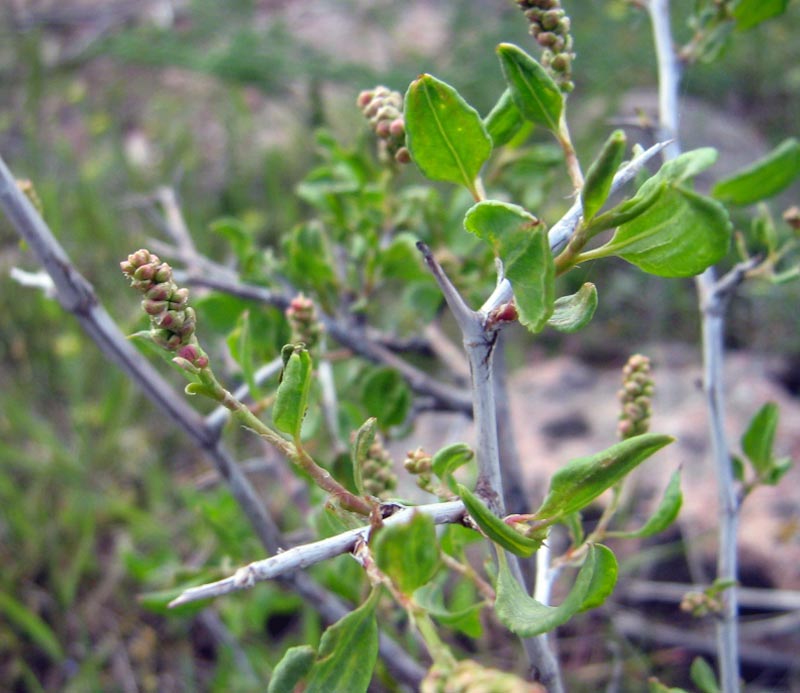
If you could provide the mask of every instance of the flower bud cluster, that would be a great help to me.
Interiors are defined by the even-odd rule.
[[[688,613],[695,617],[699,618],[709,614],[717,614],[721,613],[723,609],[723,605],[719,596],[715,595],[711,595],[707,592],[700,592],[692,591],[686,593],[682,599],[680,605],[681,611]]]
[[[529,32],[544,50],[541,59],[542,63],[549,71],[563,93],[569,93],[575,88],[571,79],[572,73],[572,65],[575,55],[573,51],[573,40],[570,30],[570,19],[561,6],[560,0],[517,0],[517,4],[523,11],[530,24]]]
[[[623,386],[618,395],[622,409],[619,419],[618,428],[618,434],[621,439],[625,439],[648,432],[651,413],[651,400],[654,386],[650,373],[650,359],[640,354],[636,354],[630,357],[623,370]]]
[[[397,477],[393,470],[393,460],[384,446],[380,436],[376,435],[375,440],[368,450],[366,459],[362,462],[362,476],[364,489],[368,494],[377,498],[384,498],[397,487]]]
[[[319,341],[324,330],[323,326],[317,318],[316,311],[313,301],[300,293],[292,299],[285,313],[291,329],[291,343],[304,343],[308,349],[313,348]]]
[[[420,689],[421,693],[545,693],[545,689],[539,684],[523,680],[515,675],[501,670],[486,667],[475,661],[467,659],[457,662],[454,668],[446,667],[432,667],[421,684]]]
[[[208,367],[208,357],[199,345],[195,336],[196,320],[195,310],[188,305],[189,291],[185,288],[179,288],[174,281],[171,267],[146,249],[142,249],[128,256],[127,260],[119,263],[123,272],[131,281],[131,286],[145,296],[141,306],[150,317],[152,338],[159,346],[176,353],[176,361],[182,366],[200,369]]]
[[[416,450],[408,451],[403,464],[405,469],[411,474],[417,476],[417,485],[423,490],[436,496],[436,492],[433,481],[432,468],[432,457],[428,454],[419,446]]]
[[[389,90],[386,86],[378,86],[373,89],[362,91],[357,98],[357,103],[379,140],[379,154],[382,160],[406,164],[411,161],[410,152],[406,146],[405,125],[402,111],[403,107],[403,96],[398,92]]]

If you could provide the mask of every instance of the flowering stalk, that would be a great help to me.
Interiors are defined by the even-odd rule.
[[[131,285],[145,296],[141,306],[150,317],[151,326],[150,335],[155,343],[176,355],[173,361],[187,372],[193,380],[186,388],[187,394],[201,394],[219,403],[231,411],[243,426],[254,431],[310,475],[316,484],[337,499],[344,508],[368,516],[373,512],[373,504],[349,491],[331,476],[329,472],[317,464],[302,447],[287,440],[256,417],[248,406],[221,385],[209,365],[209,359],[196,338],[196,315],[194,309],[188,305],[189,291],[175,284],[171,267],[156,255],[142,248],[120,263],[121,270],[131,281]]]

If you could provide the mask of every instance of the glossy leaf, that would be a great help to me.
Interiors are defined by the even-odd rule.
[[[553,259],[544,225],[522,207],[497,201],[484,201],[473,206],[467,213],[464,220],[464,228],[490,244],[496,254],[503,262],[505,275],[513,287],[520,322],[532,332],[540,332],[553,312],[555,297],[555,271]]]
[[[351,456],[353,467],[354,482],[358,493],[363,495],[363,465],[369,454],[369,449],[373,444],[377,430],[377,421],[374,417],[370,417],[355,433],[351,445]]]
[[[446,484],[455,492],[455,483],[453,479],[453,474],[455,470],[473,460],[475,455],[474,451],[467,445],[463,443],[456,443],[445,447],[439,450],[433,457],[431,461],[431,467],[433,472]]]
[[[710,665],[701,657],[695,657],[690,667],[690,677],[700,693],[721,693],[721,689],[714,672]]]
[[[409,595],[432,579],[440,565],[440,552],[434,522],[430,516],[418,513],[406,524],[385,526],[378,531],[372,542],[373,555],[379,568],[390,577],[398,589],[405,594]]]
[[[375,611],[380,591],[374,588],[366,602],[331,626],[322,634],[316,661],[309,676],[304,693],[329,693],[333,691],[346,691],[350,693],[361,693],[367,691],[377,659],[379,635]]]
[[[525,122],[513,99],[510,89],[506,89],[498,101],[483,121],[495,148],[505,145],[515,136]]]
[[[734,5],[732,13],[736,24],[737,29],[744,31],[752,28],[764,21],[784,13],[788,5],[788,0],[737,0]]]
[[[590,322],[595,312],[598,302],[597,292],[594,284],[586,282],[577,293],[556,299],[553,313],[548,321],[547,325],[563,333],[572,333],[581,329]]]
[[[748,458],[759,477],[768,470],[773,460],[773,446],[779,418],[778,406],[771,402],[766,404],[755,414],[741,440],[742,449]]]
[[[302,645],[289,648],[274,668],[267,689],[267,693],[284,693],[288,691],[294,691],[298,683],[311,671],[316,655],[314,649],[308,645]]]
[[[625,532],[609,532],[608,536],[623,538],[646,538],[663,531],[672,524],[679,514],[683,499],[680,483],[681,479],[681,470],[679,469],[672,474],[658,507],[642,527],[638,530]]]
[[[616,560],[610,549],[600,545],[590,545],[586,558],[570,591],[559,606],[547,606],[530,597],[514,578],[510,571],[504,554],[498,552],[499,566],[495,610],[499,620],[517,635],[527,638],[551,631],[565,623],[574,615],[585,609],[601,604],[612,590],[616,575]]]
[[[647,209],[630,221],[620,226],[608,244],[596,250],[583,254],[585,259],[614,255],[618,256],[651,274],[666,277],[681,277],[694,276],[722,259],[729,247],[732,231],[732,226],[725,208],[718,202],[682,187],[667,185]]]
[[[712,196],[724,202],[737,205],[748,205],[772,197],[790,185],[800,174],[800,142],[793,137],[783,142],[765,157],[755,162],[750,166],[719,182],[712,188]]]
[[[718,157],[718,153],[714,148],[704,147],[685,152],[663,164],[657,173],[648,181],[661,181],[674,184],[691,179],[714,164]]]
[[[516,45],[503,43],[497,48],[502,70],[516,106],[525,118],[554,132],[558,132],[564,105],[564,97],[556,84],[544,68],[533,58]]]
[[[363,382],[361,393],[363,404],[368,414],[377,418],[379,427],[384,430],[403,423],[410,407],[412,398],[408,387],[403,379],[397,371],[388,367],[372,369]]]
[[[603,545],[598,544],[592,546],[596,553],[596,562],[589,588],[580,608],[580,613],[601,606],[612,593],[617,581],[618,573],[618,563],[614,554],[609,548]]]
[[[273,421],[276,428],[296,439],[299,438],[303,420],[307,409],[312,376],[312,367],[310,355],[306,349],[301,347],[295,347],[285,364],[281,382],[278,387],[273,408]]]
[[[585,222],[590,221],[605,203],[608,197],[613,179],[624,157],[626,145],[626,136],[622,130],[615,130],[608,139],[596,160],[592,163],[587,172],[584,185],[581,191],[581,197],[583,208],[583,215]]]
[[[477,111],[465,101],[454,88],[430,75],[424,73],[410,85],[405,97],[404,112],[407,142],[413,160],[428,178],[463,185],[477,198],[475,182],[481,168],[491,153],[492,141]]]
[[[554,520],[584,508],[607,489],[619,481],[646,459],[674,440],[671,436],[647,433],[624,440],[597,454],[572,460],[556,472],[551,479],[549,492],[535,515],[539,519]]]
[[[525,536],[498,517],[475,495],[462,485],[458,485],[458,493],[471,517],[489,539],[505,549],[519,556],[529,557],[541,546],[542,540]]]

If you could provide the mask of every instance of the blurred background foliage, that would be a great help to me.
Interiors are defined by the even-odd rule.
[[[231,217],[261,247],[278,247],[295,225],[316,216],[313,177],[298,188],[308,173],[332,158],[337,142],[375,171],[370,142],[354,102],[359,90],[380,83],[401,91],[424,70],[454,85],[484,114],[502,91],[494,46],[502,40],[532,46],[515,4],[504,0],[398,3],[387,0],[304,3],[275,0],[83,0],[13,0],[0,8],[0,151],[16,175],[34,180],[49,224],[125,331],[139,329],[138,307],[117,270],[118,261],[159,233],[137,202],[159,185],[174,185],[200,250],[223,262],[231,251],[223,233],[211,231],[213,221]],[[4,220],[0,222],[0,623],[0,678],[8,690],[263,690],[262,682],[283,648],[318,636],[320,623],[298,600],[274,585],[222,601],[200,614],[165,615],[158,599],[141,601],[138,596],[216,574],[262,553],[226,492],[208,475],[198,454],[154,412],[50,298],[9,279],[10,267],[36,268]],[[791,2],[787,14],[737,40],[721,61],[691,69],[684,92],[734,118],[759,154],[796,131],[800,116],[800,6]],[[580,153],[588,162],[616,118],[633,116],[626,96],[655,83],[648,19],[625,2],[568,1],[578,55],[570,111]],[[546,335],[538,342],[548,351],[568,350],[594,360],[618,359],[621,344],[696,338],[697,326],[691,282],[659,282],[611,262],[569,278],[575,287],[587,278],[600,286],[600,307],[590,330],[576,337]],[[793,288],[770,289],[769,298],[758,287],[749,289],[733,311],[731,345],[800,357]],[[559,160],[545,136],[536,136],[530,154],[504,171],[505,186],[547,220],[555,220],[568,204]],[[441,201],[409,187],[410,225],[450,226],[465,202],[443,188]],[[343,561],[319,571],[334,589],[356,599],[359,572]],[[303,508],[282,494],[275,511],[300,529]],[[209,301],[209,327],[223,335],[235,326]],[[685,18],[693,2],[673,2],[676,28],[688,40]],[[485,257],[474,257],[475,296],[486,290]],[[529,359],[527,338],[518,332],[511,361],[518,365]],[[236,444],[242,454],[264,454],[253,441]],[[797,185],[780,199],[784,207],[797,202]],[[420,182],[413,170],[400,177],[403,186]],[[265,490],[282,473],[272,470],[265,477]],[[273,345],[286,338],[276,327]]]

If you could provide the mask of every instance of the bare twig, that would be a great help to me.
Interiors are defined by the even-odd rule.
[[[717,476],[720,526],[717,567],[717,578],[733,585],[721,593],[723,609],[717,624],[717,645],[721,688],[724,693],[734,693],[739,690],[739,662],[737,626],[738,613],[736,584],[738,573],[737,558],[738,502],[728,444],[724,426],[723,362],[724,356],[724,308],[731,289],[727,282],[723,288],[717,280],[715,269],[711,266],[695,279],[701,308],[704,373],[704,384],[710,421],[713,455]],[[658,66],[660,127],[662,136],[678,138],[678,100],[680,77],[680,64],[674,48],[669,13],[669,0],[650,0],[647,6],[652,25]],[[676,138],[665,151],[665,159],[673,158],[681,152],[679,143]],[[738,281],[738,275],[730,275]]]
[[[252,587],[258,582],[274,579],[345,553],[351,552],[359,540],[368,541],[372,528],[370,524],[329,538],[295,547],[278,553],[266,559],[254,562],[237,570],[234,575],[224,579],[203,585],[191,587],[170,603],[171,607],[194,601],[216,597]],[[429,515],[436,524],[458,523],[463,520],[465,510],[463,504],[459,501],[446,502],[405,508],[384,520],[383,524],[389,526],[407,523],[417,513]]]
[[[425,261],[438,284],[462,334],[464,347],[470,364],[473,412],[477,441],[478,478],[476,484],[476,493],[484,499],[496,514],[504,514],[503,478],[499,455],[498,430],[494,380],[493,355],[499,332],[486,327],[486,314],[470,310],[425,243],[417,243]],[[553,693],[560,693],[564,690],[558,662],[550,648],[546,634],[535,637],[522,639],[528,660],[538,679]],[[525,580],[517,557],[507,553],[509,569],[520,585],[525,585]]]

